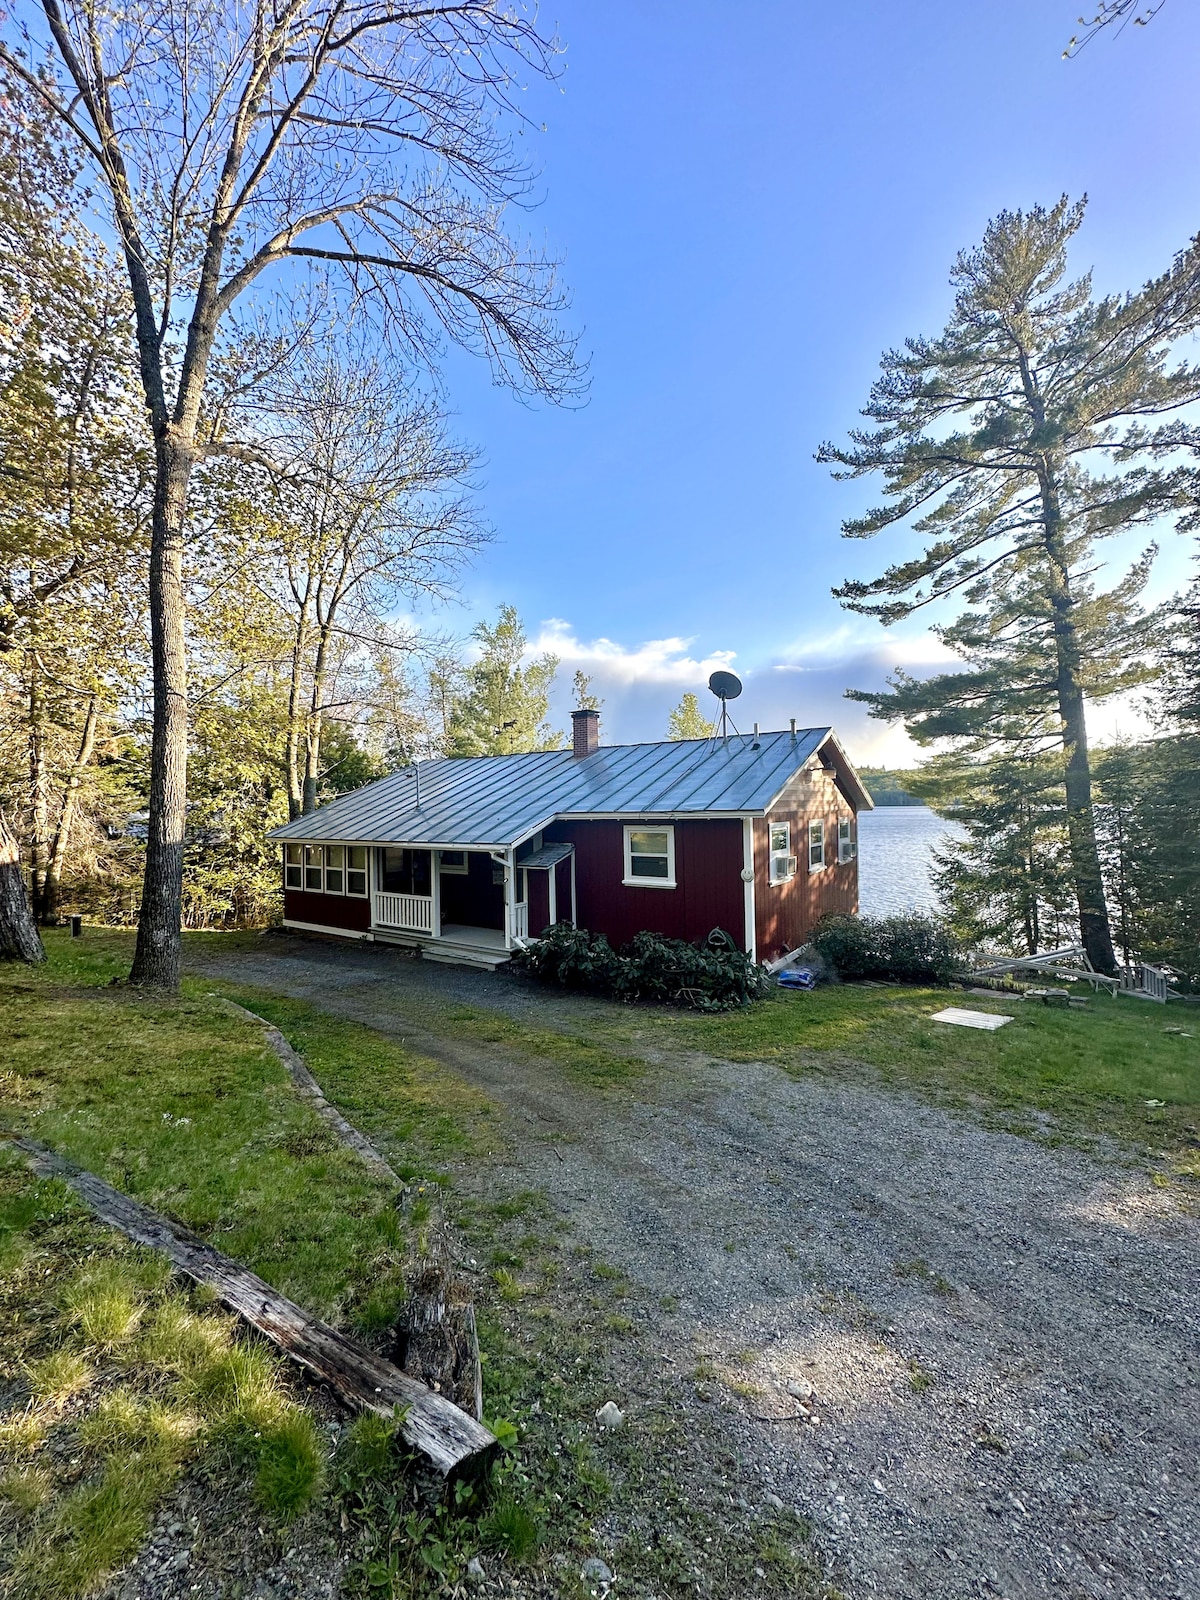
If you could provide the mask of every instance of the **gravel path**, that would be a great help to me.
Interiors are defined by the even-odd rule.
[[[1021,1600],[1195,1600],[1200,1594],[1200,1367],[1197,1304],[1200,1229],[1138,1171],[987,1129],[866,1082],[824,1076],[795,1081],[774,1067],[684,1059],[660,1062],[634,1092],[602,1094],[575,1086],[550,1064],[423,1033],[405,1007],[435,998],[585,1024],[589,1003],[545,998],[504,977],[415,963],[393,952],[281,940],[202,971],[290,994],[398,1036],[450,1063],[507,1110],[513,1135],[496,1179],[545,1189],[585,1241],[644,1291],[652,1341],[685,1371],[704,1361],[699,1384],[680,1384],[697,1405],[717,1403],[743,1457],[758,1467],[765,1489],[812,1518],[855,1600],[953,1600],[978,1595]]]

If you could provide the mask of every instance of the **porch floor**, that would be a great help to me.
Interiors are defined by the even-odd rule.
[[[441,938],[446,941],[488,949],[505,950],[505,938],[502,930],[498,929],[443,923],[441,931]]]

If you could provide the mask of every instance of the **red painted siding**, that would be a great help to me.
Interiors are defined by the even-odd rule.
[[[603,934],[616,946],[644,930],[694,942],[720,926],[743,946],[745,929],[742,828],[740,820],[676,820],[675,831],[676,889],[624,886],[624,825],[621,821],[557,822],[545,830],[545,841],[566,841],[575,844],[578,926]],[[569,889],[560,903],[560,916],[569,916]]]
[[[549,906],[549,871],[536,869],[527,871],[525,875],[527,888],[528,920],[529,933],[534,938],[539,937],[550,923]]]
[[[314,925],[358,931],[368,931],[371,921],[370,902],[368,898],[324,893],[284,888],[284,916],[286,920],[302,922]]]
[[[571,921],[573,916],[571,888],[572,874],[572,866],[571,857],[558,862],[553,870],[556,876],[556,913],[558,921]]]
[[[817,921],[827,912],[856,913],[858,908],[858,859],[838,864],[838,820],[855,817],[855,811],[839,788],[832,773],[818,766],[798,774],[788,785],[767,818],[754,820],[755,895],[757,959],[767,961],[802,944]],[[769,822],[788,822],[791,826],[791,851],[797,858],[797,875],[785,883],[773,885],[769,882]],[[825,822],[826,867],[809,872],[807,850],[809,821]]]

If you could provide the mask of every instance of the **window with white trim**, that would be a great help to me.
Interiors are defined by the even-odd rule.
[[[769,883],[780,884],[790,881],[795,875],[797,865],[795,856],[791,854],[790,823],[786,822],[769,823]]]
[[[345,855],[345,846],[331,845],[326,848],[325,881],[325,889],[327,893],[340,894],[344,893]]]
[[[442,873],[457,875],[468,875],[469,870],[466,850],[441,850],[439,854],[439,866]]]
[[[857,853],[857,845],[854,819],[839,819],[838,828],[838,863],[845,863],[855,860]]]
[[[284,875],[285,887],[299,889],[303,887],[303,854],[302,847],[298,844],[286,844],[285,849],[285,871]]]
[[[825,867],[825,827],[823,819],[810,822],[808,830],[808,864],[810,872]]]
[[[323,847],[306,844],[304,848],[304,885],[307,890],[318,892],[323,890]]]
[[[675,838],[673,826],[661,827],[630,825],[624,827],[624,885],[629,886],[675,888]]]
[[[347,864],[346,869],[346,893],[352,896],[365,897],[368,891],[367,878],[367,848],[364,846],[352,847],[346,849]]]

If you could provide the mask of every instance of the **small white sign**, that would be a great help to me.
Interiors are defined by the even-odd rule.
[[[1011,1016],[951,1007],[933,1014],[931,1020],[989,1031],[993,1031],[1000,1028],[1012,1020]]]

